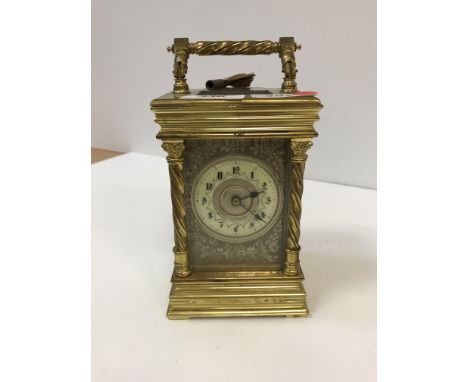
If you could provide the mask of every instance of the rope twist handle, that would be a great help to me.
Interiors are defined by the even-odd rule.
[[[201,41],[190,43],[188,38],[175,38],[173,45],[167,48],[168,51],[174,53],[174,64],[173,73],[175,82],[174,85],[174,94],[185,94],[189,93],[189,88],[186,79],[186,75],[188,67],[188,59],[191,54],[203,56],[214,55],[269,55],[277,52],[282,62],[282,71],[284,75],[281,91],[284,93],[292,93],[297,92],[296,74],[297,72],[294,51],[301,49],[301,45],[296,43],[293,37],[281,37],[278,42],[266,40],[260,41],[249,40],[241,41]]]

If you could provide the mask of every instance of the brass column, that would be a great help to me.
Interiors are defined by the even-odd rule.
[[[299,257],[300,247],[299,243],[300,233],[300,221],[302,209],[302,204],[301,199],[303,191],[303,181],[305,162],[307,159],[307,151],[312,145],[312,138],[306,138],[304,139],[291,139],[290,146],[292,155],[291,186],[289,206],[288,229],[288,233],[284,274],[288,276],[294,276],[298,274],[299,266]]]
[[[187,238],[187,228],[185,219],[186,211],[184,196],[183,163],[183,157],[184,145],[183,140],[177,140],[175,141],[164,141],[162,145],[163,149],[167,152],[167,160],[169,167],[169,171],[171,187],[171,195],[173,211],[174,233],[174,237],[175,245],[173,250],[175,255],[175,274],[179,277],[188,277],[191,273],[191,268],[189,258]]]

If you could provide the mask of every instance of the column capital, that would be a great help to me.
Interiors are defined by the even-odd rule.
[[[307,152],[312,146],[312,138],[294,138],[296,139],[291,139],[291,143],[290,145],[292,153],[292,161],[295,162],[305,162],[307,159]]]
[[[167,160],[169,163],[174,162],[182,162],[183,160],[183,153],[184,149],[185,149],[183,140],[174,140],[172,141],[164,141],[162,144],[162,148],[166,151],[167,155]]]

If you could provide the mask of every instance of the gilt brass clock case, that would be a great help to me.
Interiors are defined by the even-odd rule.
[[[192,44],[186,39],[175,39],[169,50],[174,53],[174,90],[152,101],[151,109],[155,114],[155,121],[162,127],[156,137],[163,141],[162,147],[167,152],[174,226],[174,269],[167,316],[171,319],[183,319],[196,317],[307,316],[308,311],[301,267],[299,263],[303,181],[305,162],[314,137],[318,135],[314,128],[322,106],[319,99],[312,94],[297,94],[295,52],[300,46],[290,37],[274,41],[200,41]],[[243,158],[246,154],[258,163],[265,163],[278,187],[281,203],[271,228],[248,240],[234,242],[222,236],[209,234],[194,214],[192,194],[196,180],[208,165],[227,157]],[[284,77],[281,89],[255,89],[227,90],[212,96],[201,90],[189,90],[185,76],[190,55],[274,54],[278,54],[282,63]],[[236,204],[241,195],[229,194],[226,200]],[[249,205],[254,215],[259,213],[258,206],[253,202]],[[246,183],[235,192],[250,190]],[[261,148],[252,151],[250,146]]]

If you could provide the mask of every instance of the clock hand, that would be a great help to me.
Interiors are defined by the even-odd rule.
[[[258,214],[253,212],[249,209],[245,207],[241,204],[239,204],[239,205],[254,216],[257,220],[261,220],[262,221],[265,223],[267,222]]]
[[[258,196],[260,194],[266,191],[259,191],[261,192],[255,191],[251,192],[248,196],[246,196],[239,199],[242,200],[249,198],[254,198]]]

